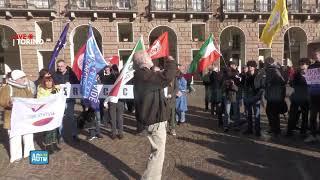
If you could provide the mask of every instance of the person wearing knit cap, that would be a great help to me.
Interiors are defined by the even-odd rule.
[[[26,74],[23,71],[19,70],[13,70],[11,73],[11,77],[8,78],[8,80],[7,85],[0,90],[0,106],[1,106],[5,109],[4,116],[4,129],[7,129],[10,137],[10,124],[12,105],[12,97],[32,98],[33,97],[32,93],[28,88],[28,83],[26,78]],[[22,159],[24,155],[24,158],[28,157],[31,150],[34,150],[33,134],[27,134],[25,135],[12,137],[9,141],[10,143],[10,162],[18,161]],[[23,137],[24,151],[24,152],[22,157],[22,147],[21,140]]]

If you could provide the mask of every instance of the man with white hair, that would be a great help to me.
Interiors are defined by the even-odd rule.
[[[162,175],[162,171],[165,153],[166,135],[166,126],[168,118],[167,113],[169,108],[169,104],[165,98],[163,89],[169,85],[171,81],[175,78],[177,66],[173,58],[170,55],[167,60],[163,71],[154,71],[151,69],[154,65],[149,55],[144,51],[139,51],[134,54],[134,61],[133,68],[135,69],[134,80],[134,97],[136,113],[135,113],[137,121],[147,127],[148,137],[152,147],[152,151],[148,162],[147,167],[141,179],[148,180],[160,180]]]
[[[5,116],[4,125],[4,129],[7,129],[10,136],[10,125],[12,105],[12,97],[16,97],[31,98],[33,97],[32,93],[28,88],[28,83],[26,78],[26,74],[23,71],[19,70],[13,70],[11,73],[11,77],[8,78],[8,80],[7,85],[0,90],[0,106],[4,107],[5,111],[4,116]],[[21,137],[23,138],[24,150],[23,156],[25,157],[25,158],[29,156],[29,152],[34,149],[33,134],[28,134],[21,136],[17,136],[10,138],[10,162],[18,161],[22,159],[22,146]]]

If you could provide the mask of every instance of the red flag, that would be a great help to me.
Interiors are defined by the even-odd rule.
[[[79,80],[81,79],[82,71],[82,67],[84,55],[86,48],[86,44],[84,44],[78,51],[75,57],[73,65],[73,68],[72,68],[78,79]]]
[[[119,66],[119,56],[115,55],[116,56],[107,57],[106,60],[111,64],[115,64]]]
[[[164,32],[158,39],[154,41],[152,45],[147,51],[148,53],[152,59],[157,59],[162,57],[166,57],[169,56],[169,51],[168,36],[168,32]]]

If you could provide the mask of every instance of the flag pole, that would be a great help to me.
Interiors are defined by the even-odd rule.
[[[222,54],[221,53],[220,49],[221,49],[219,45],[219,52],[221,54],[220,59],[221,57],[224,63],[225,68],[227,68],[227,65],[225,59],[224,59]],[[215,38],[213,38],[214,43],[217,48],[218,46],[216,46],[216,43]],[[213,33],[211,33],[213,37],[215,36],[213,34]]]
[[[289,48],[289,53],[290,61],[292,61],[292,55],[291,44],[290,31],[290,27],[288,30],[288,34]],[[286,64],[288,65],[288,61]]]

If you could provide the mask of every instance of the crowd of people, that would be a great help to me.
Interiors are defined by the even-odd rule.
[[[203,81],[205,88],[205,111],[209,111],[209,105],[211,102],[211,114],[215,115],[219,120],[219,125],[226,132],[232,129],[237,131],[241,130],[242,125],[247,124],[247,128],[242,132],[247,135],[254,134],[259,138],[261,135],[261,127],[260,123],[261,107],[265,107],[265,110],[269,124],[269,128],[267,131],[276,137],[281,133],[280,118],[281,114],[285,115],[288,114],[286,133],[288,137],[293,136],[294,132],[298,129],[305,142],[311,142],[320,141],[319,127],[317,121],[320,110],[320,90],[319,85],[308,85],[304,75],[308,69],[320,68],[320,48],[315,51],[315,59],[301,58],[298,63],[299,67],[295,68],[282,66],[271,57],[266,58],[264,63],[260,62],[259,65],[254,61],[248,61],[240,73],[236,64],[231,61],[227,67],[222,67],[220,72],[216,68],[210,67],[208,71],[203,77]],[[241,113],[240,109],[243,109]],[[302,120],[300,121],[300,115]]]
[[[219,126],[226,132],[233,130],[239,131],[241,126],[246,124],[246,128],[243,133],[247,135],[254,134],[259,137],[261,133],[260,117],[262,108],[266,100],[266,113],[269,124],[269,132],[277,137],[281,132],[280,115],[288,112],[287,136],[291,136],[298,127],[306,142],[320,141],[319,128],[316,121],[320,111],[320,91],[319,86],[309,86],[304,77],[306,70],[313,68],[320,68],[320,48],[315,52],[316,58],[312,64],[309,58],[301,58],[297,70],[283,68],[271,57],[266,58],[264,62],[258,65],[256,61],[248,61],[240,74],[237,65],[231,61],[227,67],[222,67],[220,71],[215,67],[210,67],[208,72],[203,77],[205,89],[205,111],[209,111],[209,104],[211,104],[211,113],[217,117]],[[134,100],[119,99],[117,103],[110,102],[100,99],[100,109],[93,109],[82,104],[83,112],[75,118],[75,109],[76,99],[67,98],[64,120],[70,122],[72,139],[75,142],[79,142],[79,129],[85,128],[89,131],[87,141],[103,138],[101,131],[101,125],[111,126],[110,135],[111,139],[124,139],[123,124],[123,116],[125,108],[135,115],[137,122],[136,126],[138,135],[147,136],[152,147],[152,151],[142,179],[161,179],[167,133],[176,136],[176,124],[181,125],[186,124],[187,98],[187,93],[191,91],[189,78],[181,72],[181,68],[170,55],[160,67],[156,67],[146,51],[135,52],[133,67],[135,71],[134,78],[127,84],[133,84]],[[4,126],[10,136],[10,118],[12,106],[12,97],[39,98],[46,97],[59,92],[61,84],[80,84],[79,80],[73,71],[63,60],[58,60],[57,65],[57,71],[53,73],[43,68],[39,73],[39,77],[35,82],[31,82],[22,70],[14,70],[6,75],[6,83],[0,88],[0,104],[4,109]],[[18,162],[24,157],[29,157],[29,151],[34,150],[33,134],[26,135],[9,138],[10,150],[10,162]],[[61,150],[59,144],[65,142],[66,135],[63,123],[59,128],[44,132],[42,145],[50,154]],[[118,67],[114,64],[105,68],[98,73],[97,80],[99,84],[108,85],[114,84],[120,74]],[[290,96],[290,109],[286,101],[288,84],[294,91]],[[244,121],[241,115],[241,108],[243,102],[243,111]],[[299,124],[300,114],[303,120]],[[22,148],[22,138],[23,142],[24,148]]]

